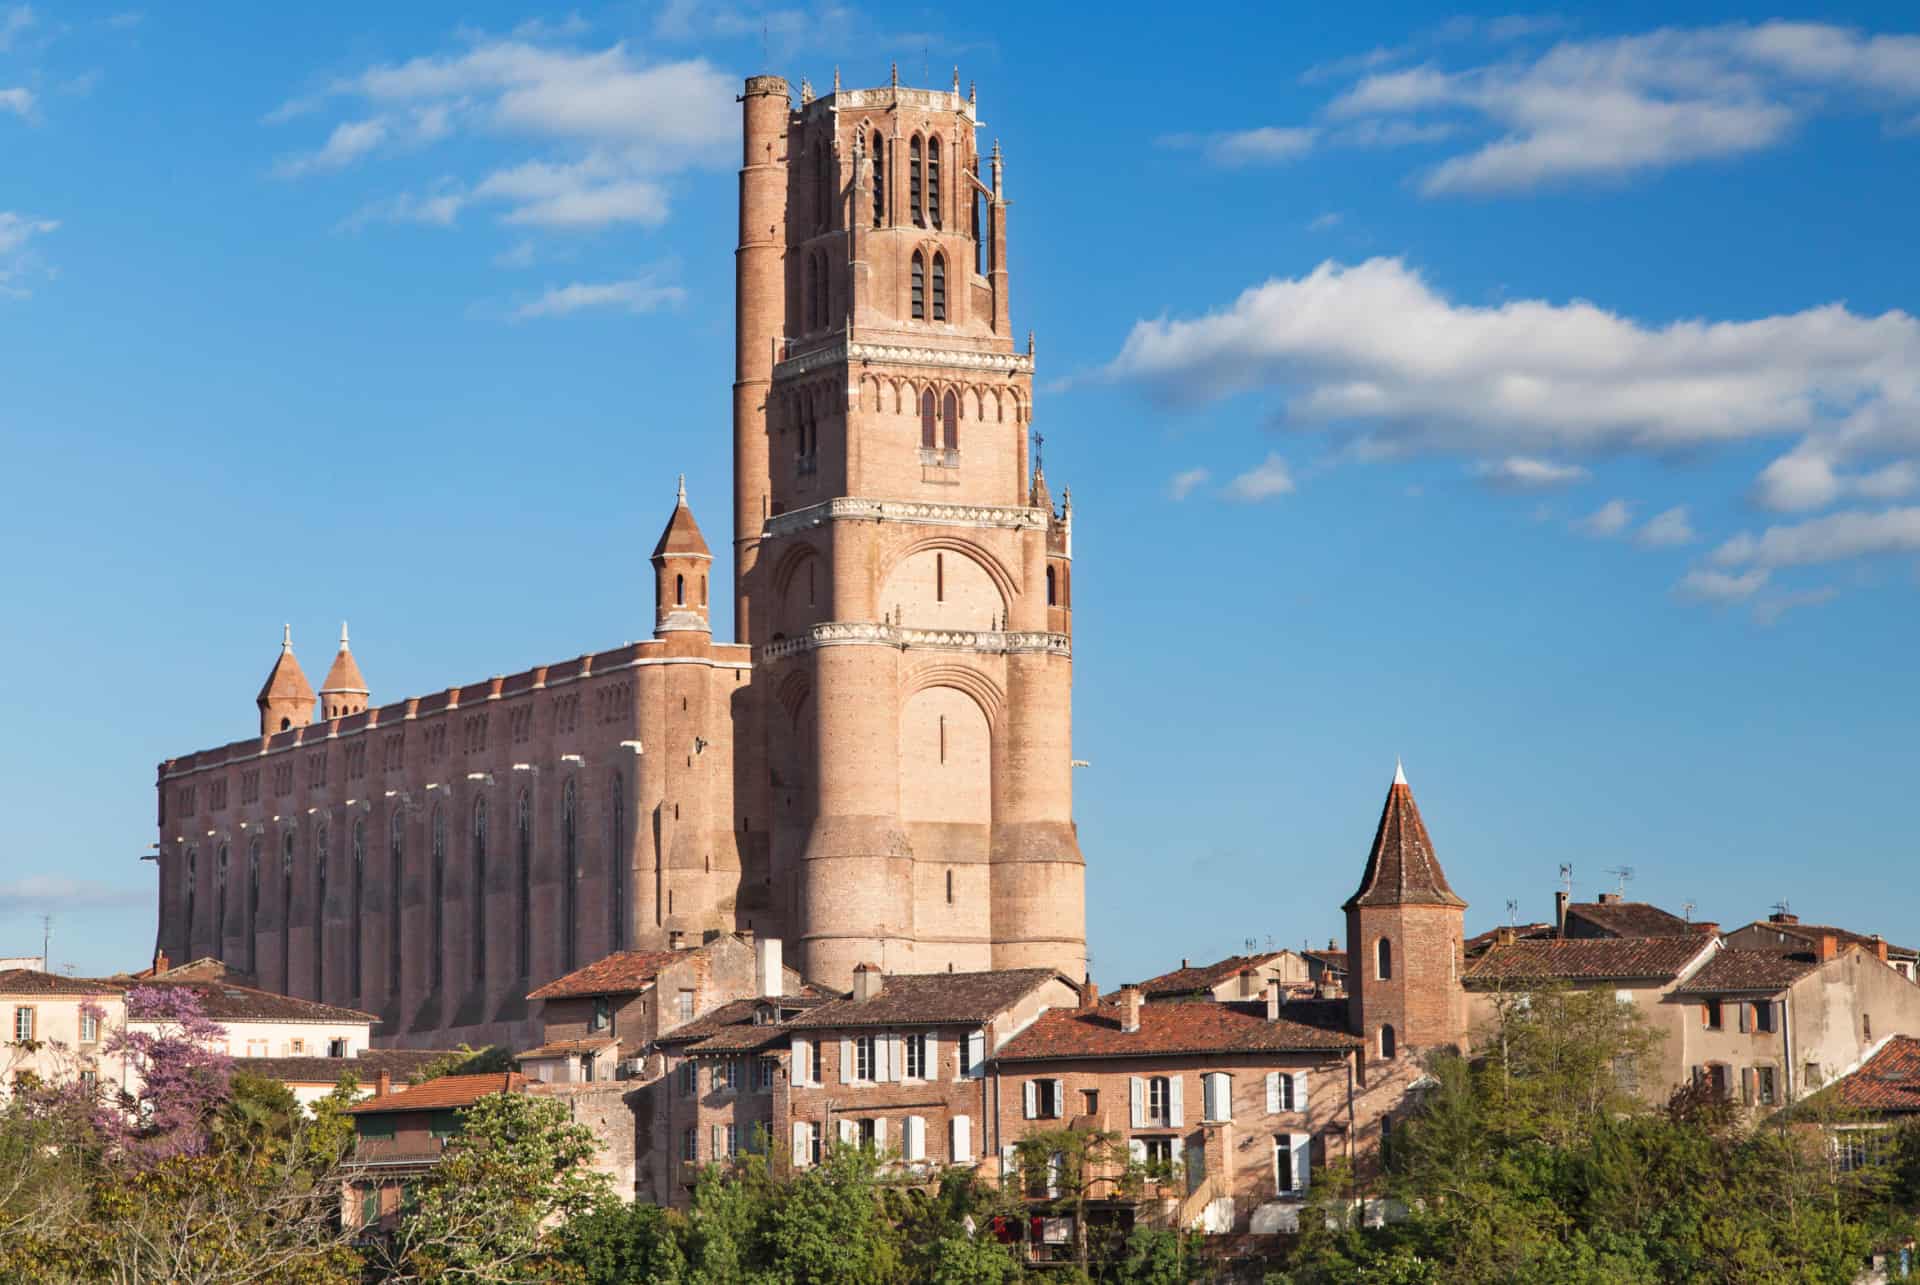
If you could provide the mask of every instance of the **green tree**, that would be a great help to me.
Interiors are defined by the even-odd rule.
[[[557,1253],[573,1266],[584,1285],[683,1285],[688,1266],[680,1244],[686,1229],[679,1218],[658,1206],[627,1202],[611,1196],[573,1218],[557,1231]]]

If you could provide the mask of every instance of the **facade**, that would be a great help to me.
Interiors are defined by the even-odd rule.
[[[33,969],[12,968],[0,971],[0,1019],[6,1023],[0,1047],[0,1093],[9,1092],[14,1085],[30,1078],[48,1084],[76,1080],[91,1085],[117,1086],[124,1078],[124,1061],[106,1048],[111,1034],[125,1023],[123,989],[116,983],[66,977]]]
[[[843,987],[863,960],[897,972],[1048,967],[1076,976],[1085,968],[1083,870],[1071,808],[1071,520],[1028,455],[1034,346],[1017,346],[1010,321],[1007,216],[999,154],[979,155],[973,96],[892,85],[793,100],[785,80],[758,76],[745,84],[737,284],[733,537],[735,642],[711,635],[712,555],[682,492],[654,554],[653,638],[378,706],[344,635],[318,694],[302,673],[289,637],[257,698],[258,734],[160,764],[158,947],[179,959],[214,954],[276,991],[379,1012],[383,1041],[436,1045],[538,1042],[528,992],[609,953],[699,943],[712,931],[781,936],[806,977]]]
[[[232,1063],[234,1071],[276,1080],[286,1086],[304,1108],[334,1093],[343,1075],[351,1074],[356,1078],[355,1098],[372,1097],[383,1074],[393,1082],[403,1082],[442,1055],[431,1050],[367,1049],[347,1060],[323,1055],[236,1057]]]
[[[526,1080],[516,1073],[442,1076],[413,1087],[397,1085],[382,1077],[373,1096],[349,1109],[355,1128],[355,1143],[347,1162],[349,1173],[342,1195],[342,1222],[365,1233],[393,1230],[403,1213],[410,1186],[438,1165],[447,1141],[460,1131],[459,1113],[491,1094],[524,1092]]]
[[[1777,910],[1764,921],[1756,921],[1726,934],[1729,948],[1784,952],[1818,952],[1822,938],[1832,937],[1840,948],[1857,945],[1870,950],[1909,980],[1916,980],[1916,968],[1920,963],[1920,953],[1913,948],[1890,944],[1876,934],[1864,934],[1837,927],[1801,924],[1797,915],[1785,910]]]

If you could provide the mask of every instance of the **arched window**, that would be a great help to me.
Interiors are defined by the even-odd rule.
[[[816,261],[815,284],[816,296],[814,305],[817,316],[816,326],[823,329],[830,326],[829,299],[829,280],[827,260],[824,254],[815,255]]]
[[[941,149],[938,137],[931,137],[928,141],[927,206],[930,224],[937,229],[942,226],[940,172]]]
[[[621,773],[615,770],[609,782],[610,796],[609,808],[610,828],[609,859],[609,949],[614,951],[625,950],[629,848],[625,814],[624,783]]]
[[[930,451],[936,447],[935,399],[932,391],[928,390],[921,397],[921,447]]]
[[[291,906],[295,841],[294,833],[290,829],[283,835],[282,852],[282,874],[279,909],[280,913],[280,988],[283,993],[291,994],[290,950]]]
[[[472,978],[477,983],[484,983],[486,975],[486,919],[485,914],[487,843],[488,837],[486,800],[480,797],[475,801],[472,824],[472,885],[470,893],[472,931],[471,956]]]
[[[1379,1033],[1379,1056],[1384,1060],[1391,1060],[1396,1056],[1397,1040],[1394,1027],[1390,1024],[1381,1026]]]
[[[1056,569],[1049,565],[1046,570],[1046,601],[1048,606],[1058,606]]]
[[[184,952],[187,958],[181,962],[188,962],[193,958],[192,949],[192,938],[197,878],[197,848],[189,847],[186,858],[184,892],[184,917],[185,921],[183,934]]]
[[[214,927],[214,952],[217,957],[225,959],[225,951],[229,846],[223,842],[218,848],[216,860],[215,914]]]
[[[924,320],[926,316],[925,297],[925,264],[923,254],[916,249],[911,259],[911,319]]]
[[[943,321],[947,320],[944,254],[936,253],[933,259],[932,272],[932,320]]]
[[[430,837],[430,958],[430,989],[436,994],[444,984],[444,957],[445,935],[444,910],[446,863],[446,830],[444,809],[437,806],[432,814]]]
[[[256,836],[251,842],[249,851],[246,925],[245,936],[247,944],[247,972],[256,973],[258,964],[256,932],[260,898],[260,839]]]
[[[561,829],[561,850],[562,904],[564,953],[563,972],[573,972],[577,966],[577,933],[575,919],[575,902],[577,878],[577,802],[575,782],[570,778],[563,787]]]
[[[1393,968],[1392,949],[1390,940],[1384,937],[1378,940],[1376,947],[1376,979],[1387,980],[1393,978]]]
[[[404,869],[404,816],[397,806],[390,819],[388,876],[389,890],[387,913],[388,939],[387,994],[396,999],[401,994],[402,976],[403,881]]]
[[[982,197],[978,183],[979,163],[977,153],[973,159],[973,182],[967,185],[970,196],[970,234],[973,241],[975,257],[975,273],[985,276],[985,225],[982,209]]]
[[[355,818],[350,839],[351,848],[350,893],[352,909],[350,953],[350,980],[355,1001],[360,1002],[363,996],[363,943],[365,912],[365,823],[363,818]]]
[[[675,580],[675,605],[685,605],[685,579],[683,574],[677,574]]]
[[[922,198],[922,140],[916,135],[910,142],[910,182],[909,201],[912,221],[915,226],[925,226]]]
[[[329,842],[328,829],[323,818],[317,825],[315,831],[313,859],[314,871],[314,903],[312,912],[313,998],[318,999],[324,998],[324,922]]]
[[[886,204],[885,167],[885,146],[883,137],[877,130],[872,137],[872,225],[876,228],[883,227]]]
[[[705,607],[709,606],[708,595],[708,588],[707,577],[703,575],[700,579],[700,606]]]
[[[959,446],[957,417],[958,411],[956,394],[950,390],[944,395],[943,406],[943,445],[949,451],[958,450]]]
[[[816,144],[816,212],[819,228],[824,232],[831,227],[832,184],[831,161],[828,148],[824,140]]]
[[[518,976],[523,979],[529,976],[531,971],[531,843],[532,825],[529,793],[523,789],[518,800],[516,822],[517,901],[516,909],[518,940]]]

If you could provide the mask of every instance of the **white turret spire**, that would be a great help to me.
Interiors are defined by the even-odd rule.
[[[1393,781],[1393,784],[1397,786],[1404,786],[1408,784],[1401,760],[1397,754],[1396,759],[1396,769]]]
[[[283,624],[283,640],[282,647],[283,653],[290,654],[292,650],[291,639],[291,630],[290,623]]]

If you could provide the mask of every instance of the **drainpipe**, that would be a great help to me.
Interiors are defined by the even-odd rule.
[[[1791,996],[1790,991],[1782,998],[1782,1031],[1785,1054],[1785,1099],[1789,1104],[1796,1099],[1795,1071],[1796,1065],[1794,1058],[1792,1038],[1793,1023],[1792,1019]]]

